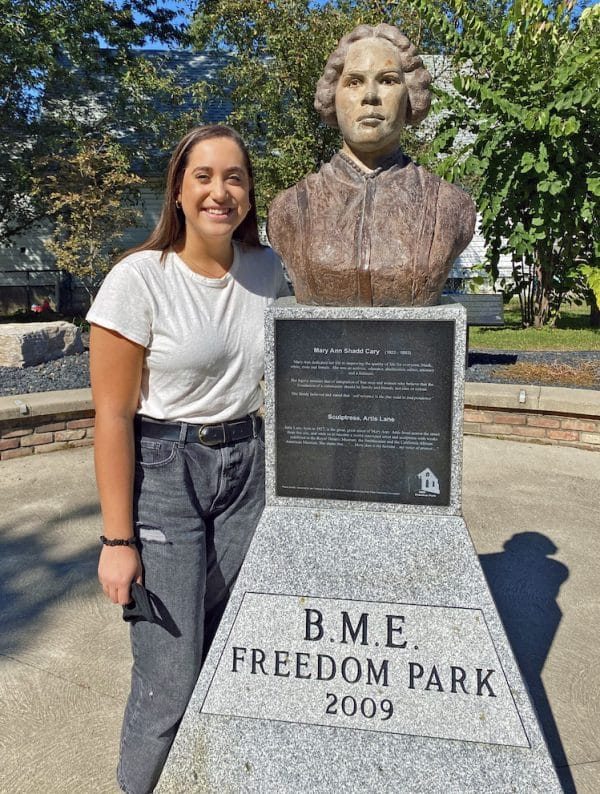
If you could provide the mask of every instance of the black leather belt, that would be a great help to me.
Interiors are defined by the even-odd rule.
[[[203,424],[170,423],[152,419],[138,415],[135,419],[135,428],[137,433],[143,437],[171,441],[179,441],[183,424],[186,425],[184,443],[200,443],[207,446],[215,446],[234,443],[255,436],[260,432],[262,419],[255,415],[248,415],[240,419],[214,424]]]

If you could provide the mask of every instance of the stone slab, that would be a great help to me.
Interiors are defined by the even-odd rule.
[[[228,715],[396,734],[415,735],[530,748],[481,609],[474,609],[293,595],[246,592],[201,710],[205,714]],[[436,692],[447,697],[431,697]]]
[[[11,323],[0,325],[0,366],[13,367],[32,366],[69,355],[83,352],[84,348],[80,330],[75,324],[64,321],[37,323]]]
[[[23,418],[23,416],[40,417],[63,415],[71,419],[75,419],[74,414],[84,413],[92,410],[94,406],[90,387],[81,389],[61,390],[0,397],[0,422]]]
[[[559,387],[541,386],[530,384],[471,383],[465,383],[465,404],[471,406],[539,412],[544,412],[565,415],[571,415],[583,418],[596,418],[600,416],[600,392],[596,390]]]
[[[462,518],[450,516],[422,516],[271,506],[266,509],[165,768],[158,792],[344,792],[386,791],[504,792],[561,791],[542,735]]]
[[[315,307],[291,305],[285,300],[268,309],[265,318],[266,445],[267,457],[266,487],[268,504],[394,511],[400,513],[459,514],[464,394],[464,353],[466,342],[466,312],[462,306],[417,308]],[[421,479],[433,472],[441,490],[438,494],[422,492]],[[298,487],[289,487],[289,480],[296,478]]]
[[[180,728],[157,792],[396,792],[557,792],[562,791],[538,722],[497,613],[460,510],[464,376],[465,318],[462,307],[419,309],[345,309],[275,305],[266,318],[267,451],[267,506]],[[312,484],[312,499],[281,496],[282,471],[276,456],[288,453],[281,444],[285,414],[277,402],[288,397],[309,436],[323,420],[310,415],[327,412],[327,390],[338,385],[334,376],[327,385],[319,372],[347,366],[340,339],[350,339],[353,375],[345,374],[362,388],[361,405],[369,406],[370,393],[386,385],[386,377],[374,376],[375,389],[367,389],[371,377],[366,348],[373,349],[381,328],[382,351],[394,336],[415,362],[414,372],[426,365],[426,399],[417,414],[407,407],[412,425],[448,424],[450,445],[437,451],[448,456],[449,486],[445,505],[321,498]],[[440,343],[438,322],[453,324],[452,343],[444,354],[451,372],[451,396],[440,413],[434,397],[449,379],[433,349]],[[361,467],[362,446],[349,433],[339,441],[343,452],[328,461],[344,482],[343,467]],[[304,478],[312,456],[329,456],[312,437],[306,454],[284,476]],[[304,397],[293,383],[303,367],[316,387]],[[356,354],[356,334],[343,326],[359,320],[366,336],[365,349]],[[278,324],[295,323],[283,337],[288,351],[278,351]],[[332,328],[333,348],[317,344],[318,335],[325,335]],[[382,369],[392,373],[399,358],[389,353]],[[420,324],[433,323],[430,347]],[[420,379],[409,374],[402,383],[420,385]],[[401,467],[413,454],[412,450],[395,462]],[[409,332],[412,321],[418,330],[416,343]],[[330,476],[316,466],[321,479]],[[391,373],[387,382],[400,385]]]

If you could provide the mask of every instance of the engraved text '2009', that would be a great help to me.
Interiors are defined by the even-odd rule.
[[[477,742],[530,747],[481,610],[436,606],[385,603],[246,592],[201,709],[203,713],[255,718]]]

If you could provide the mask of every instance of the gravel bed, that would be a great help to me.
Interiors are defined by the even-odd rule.
[[[77,389],[89,387],[89,351],[76,355],[72,355],[34,366],[20,368],[16,367],[0,367],[0,396],[24,394],[69,389]]]
[[[85,388],[89,386],[89,354],[86,350],[83,354],[69,356],[36,366],[21,368],[0,367],[0,396],[15,395],[56,390]],[[541,364],[560,364],[575,367],[579,364],[591,361],[596,363],[600,374],[600,352],[538,352],[470,350],[469,355],[469,365],[466,372],[466,382],[485,382],[522,383],[523,379],[513,380],[497,376],[502,367],[518,363],[529,362]],[[588,388],[600,390],[600,383]]]
[[[473,382],[524,383],[523,378],[502,377],[502,368],[517,364],[556,365],[577,368],[588,363],[596,364],[596,383],[592,386],[575,385],[572,387],[600,390],[600,351],[571,351],[567,352],[545,351],[515,351],[493,350],[474,350],[469,351],[469,361],[466,373],[466,382]],[[565,384],[536,381],[530,381],[535,384],[560,386]]]

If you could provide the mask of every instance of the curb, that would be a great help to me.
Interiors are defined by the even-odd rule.
[[[538,443],[565,445],[600,451],[600,391],[529,385],[476,383],[465,383],[464,433],[469,434]],[[0,397],[0,461],[72,447],[93,445],[94,425],[94,411],[90,388]]]

